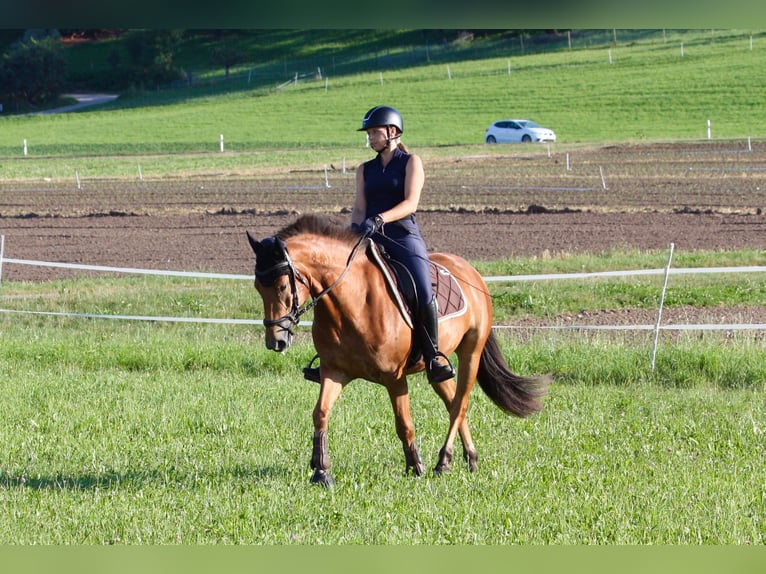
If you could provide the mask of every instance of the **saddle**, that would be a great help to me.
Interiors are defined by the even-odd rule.
[[[404,320],[410,328],[414,328],[413,312],[416,312],[418,306],[414,280],[404,265],[392,259],[381,246],[374,242],[369,242],[367,253],[371,260],[377,264],[383,274],[387,286]],[[461,315],[466,312],[466,304],[463,290],[452,274],[443,266],[430,260],[431,281],[438,304],[438,317],[440,321],[449,318]]]

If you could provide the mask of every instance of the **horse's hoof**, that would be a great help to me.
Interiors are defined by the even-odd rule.
[[[478,456],[476,452],[467,453],[469,452],[464,452],[464,459],[468,466],[469,472],[474,472],[478,470]]]
[[[324,470],[315,470],[313,476],[312,474],[311,483],[330,488],[334,486],[335,482],[334,479],[330,473]]]
[[[436,466],[434,469],[434,474],[437,476],[451,472],[450,463],[452,460],[452,450],[442,447],[439,452],[438,461]]]

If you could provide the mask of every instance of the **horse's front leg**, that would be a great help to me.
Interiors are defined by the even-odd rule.
[[[394,412],[396,431],[403,448],[406,466],[405,474],[412,472],[414,476],[423,476],[424,468],[415,440],[414,426],[411,415],[410,402],[406,378],[403,378],[385,383],[387,388]]]
[[[334,486],[334,480],[329,471],[330,463],[328,448],[328,428],[330,414],[335,403],[339,397],[343,388],[342,384],[323,377],[319,397],[313,412],[313,418],[314,428],[311,467],[314,472],[311,478],[311,483],[329,487]]]

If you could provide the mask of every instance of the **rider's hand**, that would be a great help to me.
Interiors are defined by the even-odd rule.
[[[383,219],[379,215],[375,215],[377,216],[366,218],[359,227],[359,230],[362,235],[366,237],[371,237],[372,235],[380,230],[384,223]]]

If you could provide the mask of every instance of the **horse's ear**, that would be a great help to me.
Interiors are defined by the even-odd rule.
[[[246,236],[247,234],[248,241],[253,251],[257,254],[257,251],[260,246],[260,243],[251,235],[249,231],[246,231]]]

